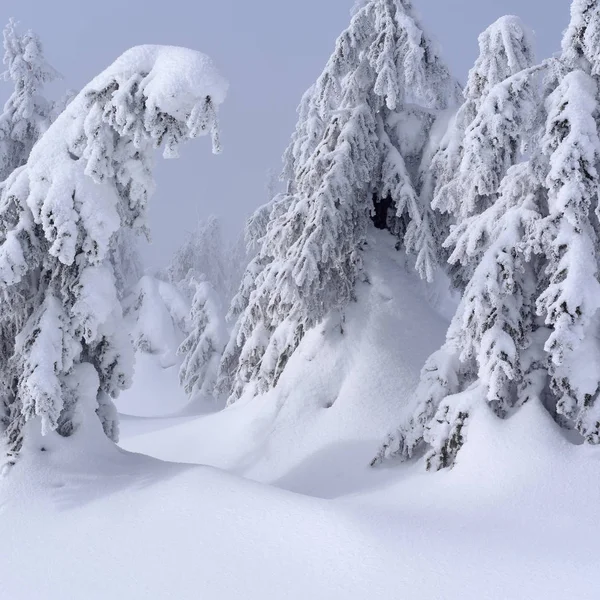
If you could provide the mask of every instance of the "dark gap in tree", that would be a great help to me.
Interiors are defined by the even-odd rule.
[[[385,230],[388,228],[388,214],[393,202],[391,196],[389,195],[384,198],[380,198],[374,194],[373,199],[374,211],[372,215],[372,220],[376,229]]]

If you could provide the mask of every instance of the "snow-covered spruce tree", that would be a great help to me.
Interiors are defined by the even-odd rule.
[[[347,30],[342,33],[323,73],[304,96],[299,111],[299,122],[286,156],[285,176],[289,178],[288,191],[273,207],[259,253],[251,263],[233,307],[240,313],[223,359],[219,385],[230,390],[232,402],[247,388],[256,395],[276,385],[282,372],[306,331],[332,311],[343,309],[354,296],[355,285],[361,273],[361,253],[372,213],[378,226],[392,230],[415,254],[430,257],[435,251],[428,220],[430,209],[420,201],[418,172],[428,132],[438,112],[457,102],[460,90],[420,26],[409,0],[370,0],[357,9]],[[431,265],[420,259],[422,276],[431,272]]]
[[[215,400],[215,390],[220,360],[228,339],[224,316],[219,296],[211,283],[205,279],[192,279],[195,289],[190,318],[191,332],[181,345],[178,352],[184,359],[179,374],[181,384],[193,403],[199,402],[203,403]]]
[[[217,393],[221,396],[228,397],[232,402],[231,392],[239,364],[239,357],[238,336],[241,325],[241,317],[249,305],[251,297],[256,287],[256,280],[269,263],[270,256],[261,256],[260,252],[270,222],[285,214],[289,207],[293,198],[288,194],[279,194],[273,200],[258,208],[247,221],[244,232],[244,241],[246,253],[246,257],[252,257],[242,273],[235,292],[232,296],[229,305],[226,321],[232,324],[230,336],[219,367],[216,387]]]
[[[195,231],[189,232],[186,239],[173,257],[167,269],[167,277],[170,282],[180,288],[183,293],[191,301],[195,293],[196,285],[191,281],[202,274],[210,281],[221,298],[226,295],[227,285],[227,278],[226,253],[220,220],[214,216],[210,216],[207,220],[199,222]]]
[[[464,232],[471,228],[470,216],[478,215],[495,201],[502,179],[510,167],[518,162],[525,129],[529,129],[536,107],[536,81],[529,69],[535,63],[530,32],[517,17],[506,16],[499,19],[478,37],[480,53],[474,66],[470,71],[467,85],[463,93],[465,101],[452,119],[439,145],[434,151],[430,167],[426,173],[433,208],[443,214],[438,217],[443,236],[447,238],[451,225],[458,223]],[[457,287],[464,287],[476,263],[475,259],[469,269],[465,263],[450,269]],[[456,240],[450,239],[445,245],[447,257]]]
[[[122,228],[115,234],[111,240],[109,255],[109,261],[112,267],[119,299],[123,300],[127,295],[139,281],[143,274],[143,264],[139,248],[139,236],[143,233],[134,229]]]
[[[44,84],[56,79],[59,74],[45,61],[40,40],[36,34],[30,31],[21,36],[17,31],[15,21],[11,19],[4,30],[4,63],[6,67],[4,78],[14,84],[14,91],[5,105],[0,118],[0,181],[4,180],[17,168],[25,163],[35,143],[50,125],[52,107],[40,94]]]
[[[534,253],[543,256],[546,262],[545,273],[549,282],[537,299],[537,310],[551,330],[545,349],[550,359],[551,387],[558,400],[556,408],[558,414],[575,424],[576,428],[589,442],[600,443],[600,414],[596,399],[600,389],[600,348],[598,344],[598,310],[600,306],[600,294],[598,250],[598,219],[600,212],[598,203],[600,147],[597,128],[600,109],[598,83],[592,76],[579,69],[568,74],[547,100],[548,116],[542,151],[548,157],[549,169],[546,179],[548,215],[531,228],[529,244]]]
[[[397,435],[390,438],[375,462],[389,456],[411,457],[423,445],[428,447],[427,466],[434,469],[452,466],[464,441],[471,413],[484,400],[500,418],[509,415],[523,403],[535,399],[542,402],[561,425],[575,428],[588,443],[600,443],[600,417],[597,399],[600,389],[600,347],[598,343],[599,275],[598,234],[600,228],[598,196],[600,147],[598,135],[600,58],[595,44],[600,25],[600,2],[573,2],[572,21],[564,39],[562,56],[540,66],[546,73],[539,131],[532,131],[531,160],[510,168],[500,187],[499,199],[455,236],[454,254],[462,261],[470,246],[478,248],[480,257],[451,326],[445,348],[431,359],[423,372],[421,384],[416,394],[417,408],[412,419]]]
[[[228,307],[233,299],[237,294],[241,284],[242,278],[251,259],[254,255],[256,251],[252,246],[249,247],[246,241],[245,231],[242,231],[235,239],[227,244],[225,248],[225,258],[224,262],[225,268],[225,288],[223,298],[223,306]]]
[[[414,397],[416,405],[411,419],[401,430],[387,440],[374,463],[389,457],[412,458],[425,444],[429,448],[426,458],[428,470],[451,466],[464,440],[464,431],[474,404],[484,401],[501,418],[510,415],[514,409],[533,397],[540,398],[547,378],[543,353],[543,340],[546,333],[535,313],[536,282],[541,281],[539,261],[528,259],[520,249],[530,227],[540,218],[541,190],[530,164],[525,162],[510,169],[500,188],[498,200],[481,215],[479,226],[489,243],[470,279],[449,329],[445,345],[430,357],[422,371],[421,380]]]
[[[78,426],[80,401],[93,396],[96,400],[95,410],[108,438],[117,439],[118,427],[112,400],[129,383],[133,359],[132,346],[124,324],[109,255],[112,240],[120,228],[143,228],[147,203],[153,189],[152,170],[153,149],[163,145],[165,156],[175,156],[179,142],[211,132],[216,144],[217,122],[216,111],[225,94],[226,86],[206,56],[184,48],[144,46],[131,49],[83,89],[35,146],[26,165],[11,174],[0,194],[0,281],[3,293],[11,300],[2,304],[5,310],[18,301],[28,312],[15,314],[14,328],[17,334],[10,360],[2,366],[2,378],[11,383],[3,400],[7,442],[12,456],[20,451],[25,423],[39,418],[43,434],[54,431],[63,436],[70,436]]]
[[[535,60],[530,33],[518,17],[504,16],[494,23],[479,36],[479,56],[469,74],[467,85],[463,93],[465,100],[450,123],[446,134],[432,162],[432,169],[436,178],[434,197],[434,205],[436,209],[463,217],[474,212],[482,198],[495,193],[505,172],[514,163],[518,148],[512,138],[506,146],[503,137],[496,139],[497,134],[503,136],[520,131],[519,114],[513,116],[506,107],[512,108],[513,98],[521,93],[529,80],[516,79],[511,86],[496,87],[496,93],[492,93],[497,84],[532,66]],[[477,157],[477,149],[485,150],[483,157]],[[517,123],[509,123],[510,117],[517,118]],[[500,164],[494,165],[494,158],[500,158]],[[517,90],[512,89],[517,84]]]
[[[40,94],[43,85],[58,77],[58,73],[44,61],[41,43],[36,35],[30,31],[23,35],[17,33],[15,21],[11,19],[5,28],[3,34],[4,57],[3,61],[6,67],[2,77],[13,84],[14,90],[0,115],[0,181],[4,180],[17,168],[25,163],[34,144],[49,126],[53,118],[52,107]],[[6,373],[6,367],[14,349],[15,338],[30,310],[28,303],[19,293],[10,293],[3,289],[0,293],[5,308],[0,314],[0,373]],[[6,398],[12,382],[3,376],[0,380],[0,398]]]
[[[156,362],[163,368],[170,368],[178,364],[177,351],[182,341],[191,330],[190,321],[190,301],[172,284],[146,273],[122,300],[123,311],[136,353],[156,356]]]

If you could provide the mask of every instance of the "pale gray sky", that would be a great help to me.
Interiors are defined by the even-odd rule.
[[[146,43],[182,45],[209,53],[230,82],[230,93],[221,113],[224,153],[213,157],[206,139],[196,141],[182,149],[182,157],[176,161],[158,161],[157,172],[158,189],[150,210],[154,242],[147,255],[152,263],[166,262],[186,230],[192,229],[197,218],[220,214],[233,236],[253,208],[266,201],[266,170],[280,167],[280,158],[296,123],[295,109],[304,90],[317,78],[332,49],[337,36],[347,24],[353,0],[104,0],[99,2],[75,0],[0,0],[0,23],[5,23],[11,15],[21,22],[22,28],[31,28],[41,36],[49,61],[66,77],[60,86],[80,88],[130,46]],[[477,34],[503,14],[518,14],[536,33],[538,57],[545,57],[559,49],[561,32],[568,24],[569,4],[568,0],[414,0],[431,35],[439,41],[447,61],[462,82],[477,54]],[[11,92],[6,84],[0,85],[0,102]]]

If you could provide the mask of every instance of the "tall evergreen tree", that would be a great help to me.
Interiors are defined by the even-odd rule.
[[[111,265],[115,279],[119,299],[124,299],[131,290],[139,281],[143,274],[143,262],[140,254],[139,245],[139,239],[144,232],[130,229],[121,229],[112,237],[109,253],[109,261]]]
[[[535,79],[528,70],[534,65],[534,54],[530,32],[517,17],[505,16],[496,21],[479,36],[479,56],[469,74],[467,85],[463,93],[465,100],[450,123],[446,133],[435,150],[427,174],[433,208],[443,214],[439,217],[443,228],[443,236],[447,239],[451,228],[453,233],[444,245],[452,266],[450,270],[456,285],[463,288],[472,274],[478,258],[477,254],[486,240],[474,231],[474,223],[479,215],[496,200],[501,181],[508,169],[520,159],[521,144],[526,137],[522,132],[531,128],[537,104]],[[463,250],[460,257],[451,252],[457,246]]]
[[[178,353],[184,357],[180,370],[180,381],[185,390],[189,395],[192,402],[206,402],[215,401],[215,391],[220,360],[227,341],[227,335],[224,317],[219,296],[210,282],[205,280],[193,280],[196,289],[193,300],[190,318],[191,331],[179,348]]]
[[[5,105],[4,110],[0,117],[0,181],[4,180],[18,167],[26,163],[33,146],[50,125],[52,106],[40,94],[44,84],[56,79],[59,74],[45,61],[41,43],[37,35],[31,31],[21,35],[17,32],[15,21],[11,19],[4,30],[4,63],[6,67],[4,78],[14,84],[14,91]]]
[[[275,386],[287,362],[307,330],[323,319],[330,311],[341,310],[353,299],[355,284],[361,276],[361,253],[373,212],[381,226],[392,230],[417,257],[422,276],[431,275],[436,250],[431,235],[430,208],[422,203],[419,188],[419,168],[428,132],[437,112],[457,102],[459,90],[433,45],[423,32],[409,0],[371,0],[358,7],[349,26],[337,40],[335,50],[318,80],[303,97],[296,131],[285,157],[285,175],[289,178],[288,193],[276,203],[256,258],[251,264],[235,303],[239,317],[223,360],[220,385],[231,390],[231,400],[238,398],[247,387],[259,394]]]
[[[545,273],[548,279],[547,285],[537,299],[537,310],[551,330],[545,349],[550,359],[551,387],[558,400],[556,412],[571,421],[589,442],[600,443],[600,406],[595,406],[600,387],[599,374],[592,376],[581,364],[583,360],[599,365],[600,349],[597,340],[597,314],[600,307],[600,293],[598,253],[598,191],[600,180],[597,169],[600,159],[600,141],[597,130],[600,104],[597,81],[586,72],[576,69],[568,74],[547,100],[548,116],[542,151],[547,158],[549,167],[546,182],[548,215],[535,224],[530,234],[529,242],[534,252],[543,256],[546,262]]]
[[[197,286],[191,281],[196,279],[202,274],[213,286],[221,298],[225,297],[228,291],[226,246],[223,238],[220,220],[213,215],[204,221],[200,221],[194,231],[188,233],[186,240],[178,249],[172,259],[167,269],[168,280],[173,284],[179,287],[191,302]]]
[[[223,99],[226,87],[205,56],[185,49],[144,46],[130,50],[94,80],[73,100],[33,149],[28,162],[9,177],[0,194],[0,281],[3,292],[22,307],[14,317],[15,347],[2,378],[9,383],[4,399],[7,444],[13,457],[21,449],[25,423],[38,418],[44,433],[55,431],[67,437],[78,427],[80,403],[95,397],[94,409],[108,438],[117,439],[118,427],[112,400],[130,381],[133,357],[131,342],[123,323],[114,274],[109,262],[111,242],[120,228],[136,228],[144,225],[146,206],[153,189],[151,164],[154,147],[163,146],[165,155],[174,157],[179,142],[211,132],[216,137],[216,107]]]

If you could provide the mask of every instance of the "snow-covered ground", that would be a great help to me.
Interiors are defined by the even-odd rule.
[[[148,355],[138,367],[135,385],[120,401],[122,450],[111,445],[89,418],[84,446],[80,435],[61,441],[31,437],[29,443],[43,445],[47,452],[24,452],[9,480],[0,481],[1,599],[159,599],[248,600],[287,599],[552,600],[599,598],[595,579],[600,567],[596,544],[600,531],[600,454],[597,449],[570,445],[541,407],[531,402],[505,423],[482,410],[473,416],[457,465],[452,471],[425,474],[422,462],[374,469],[367,466],[388,430],[402,418],[421,365],[442,340],[446,322],[433,310],[421,284],[405,271],[402,254],[394,252],[390,239],[383,234],[374,237],[366,260],[371,282],[360,285],[358,302],[349,309],[341,334],[339,318],[306,337],[275,392],[213,414],[184,416],[185,399],[177,387],[177,367],[163,368]]]

